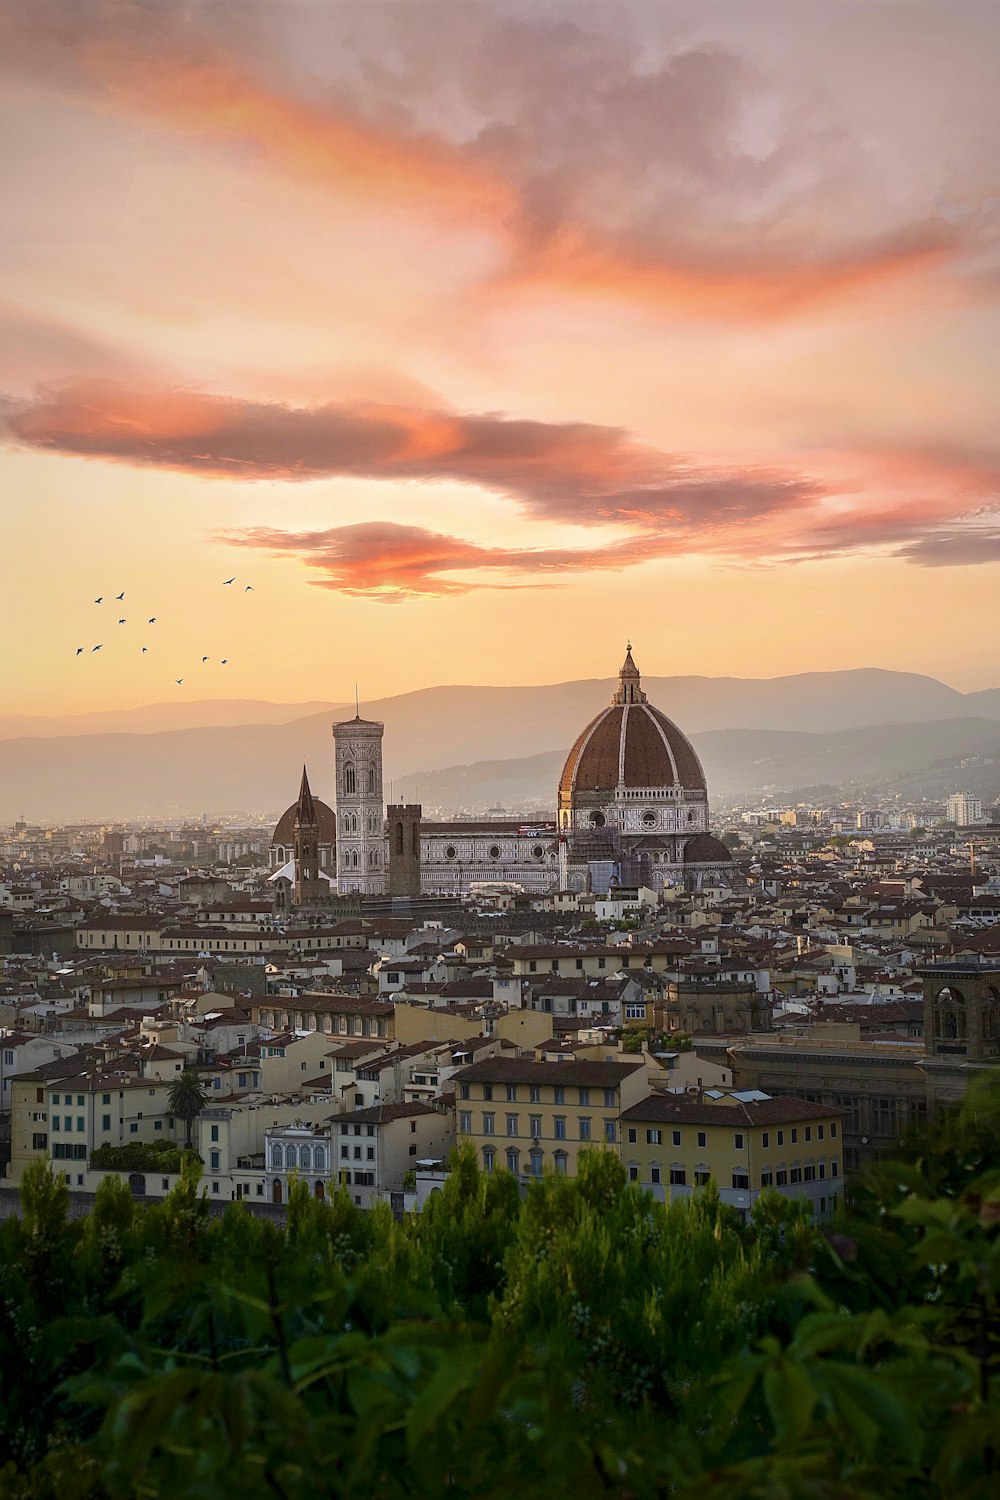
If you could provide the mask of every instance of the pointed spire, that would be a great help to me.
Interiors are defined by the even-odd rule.
[[[304,763],[295,819],[296,825],[314,824],[318,821],[314,801],[309,784],[306,767]]]
[[[634,703],[643,703],[647,701],[645,693],[641,689],[641,676],[632,656],[631,642],[628,640],[625,659],[619,672],[619,685],[612,701],[615,706]]]

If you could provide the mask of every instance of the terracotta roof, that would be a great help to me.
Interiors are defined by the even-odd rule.
[[[331,1124],[384,1124],[396,1119],[414,1117],[424,1115],[433,1115],[437,1113],[431,1106],[417,1102],[400,1102],[376,1105],[329,1117]]]
[[[620,785],[631,787],[681,787],[692,790],[706,790],[705,775],[697,755],[687,737],[667,716],[647,702],[639,687],[639,674],[629,652],[619,675],[619,687],[610,706],[592,720],[577,739],[564,766],[559,788],[560,804],[571,802],[574,792],[613,791]]]
[[[709,864],[733,864],[733,854],[721,840],[709,833],[698,833],[685,844],[683,856],[684,864],[701,863]]]
[[[653,1093],[639,1103],[622,1112],[621,1119],[652,1123],[671,1122],[717,1126],[749,1125],[760,1126],[841,1117],[843,1110],[786,1096],[779,1096],[765,1100],[739,1101],[723,1104],[688,1096]]]
[[[645,1064],[640,1060],[623,1063],[610,1063],[590,1061],[556,1062],[540,1062],[528,1059],[489,1058],[456,1072],[453,1076],[456,1082],[485,1082],[556,1083],[577,1086],[613,1086]]]

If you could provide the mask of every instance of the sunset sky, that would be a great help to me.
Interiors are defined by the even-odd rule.
[[[866,665],[929,672],[962,689],[1000,685],[1000,253],[1000,9],[997,5],[745,0],[735,4],[327,0],[0,0],[2,534],[3,710],[62,713],[187,697],[346,698],[456,682],[541,682],[614,673],[630,634],[643,672],[753,676]]]

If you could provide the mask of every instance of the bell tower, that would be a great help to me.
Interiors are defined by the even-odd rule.
[[[293,827],[294,863],[295,870],[294,899],[296,905],[306,905],[326,895],[326,888],[319,875],[319,855],[320,823],[304,765]]]
[[[357,712],[354,719],[334,724],[337,834],[336,846],[338,894],[384,895],[386,891],[382,752],[384,726],[381,722],[365,720]]]

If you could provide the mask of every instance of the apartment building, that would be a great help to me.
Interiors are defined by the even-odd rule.
[[[650,1190],[660,1201],[675,1201],[714,1180],[723,1201],[746,1217],[763,1191],[772,1188],[786,1196],[807,1198],[819,1219],[832,1216],[843,1194],[843,1142],[840,1110],[794,1098],[694,1090],[681,1095],[654,1092],[623,1112],[621,1122],[621,1153],[630,1179]]]
[[[547,1166],[562,1174],[576,1175],[579,1151],[594,1146],[619,1147],[619,1118],[623,1110],[638,1102],[647,1089],[647,1072],[643,1060],[613,1062],[583,1061],[552,1062],[492,1057],[455,1071],[457,1139],[472,1141],[480,1164],[487,1172],[501,1166],[521,1175],[539,1177]]]

